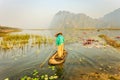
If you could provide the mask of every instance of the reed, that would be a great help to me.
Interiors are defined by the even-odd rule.
[[[8,34],[6,33],[0,32],[0,37],[2,37]]]
[[[26,42],[27,44],[30,37],[30,35],[26,34],[21,34],[23,35],[17,34],[13,35],[8,35],[4,36],[1,42],[1,44],[0,44],[2,49],[11,49],[16,46],[18,47],[22,47],[20,46],[24,44],[25,46]]]
[[[112,46],[116,48],[120,48],[120,43],[119,43],[106,35],[102,34],[100,35],[99,36],[99,37],[105,40],[107,44],[110,44],[108,45]]]
[[[10,35],[6,35],[5,38],[4,36],[1,42],[0,47],[3,49],[12,49],[13,47],[17,47],[22,48],[20,47],[26,46],[24,45],[30,43],[30,41],[29,41],[31,38],[32,42],[31,40],[32,44],[32,45],[36,46],[34,45],[48,44],[52,44],[54,40],[52,38],[44,36],[39,35],[35,35],[23,34],[8,34]]]
[[[54,40],[50,37],[43,36],[37,35],[32,35],[32,44],[35,44],[33,45],[38,44],[52,44]]]

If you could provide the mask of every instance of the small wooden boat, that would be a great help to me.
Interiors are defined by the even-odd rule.
[[[50,57],[48,63],[52,65],[56,65],[59,64],[64,63],[67,55],[67,53],[64,49],[63,54],[63,55],[62,59],[55,58],[57,57],[57,51]]]

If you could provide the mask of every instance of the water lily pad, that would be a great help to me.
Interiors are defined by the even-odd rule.
[[[4,80],[9,80],[9,78],[5,78]]]

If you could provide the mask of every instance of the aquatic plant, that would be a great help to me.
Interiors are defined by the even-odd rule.
[[[108,44],[116,48],[120,48],[120,43],[119,43],[106,35],[102,34],[100,35],[99,36],[99,37],[105,40],[107,44]]]
[[[9,78],[5,78],[4,80],[9,80]]]
[[[4,33],[0,32],[0,37],[2,37],[8,34],[9,33]]]
[[[27,44],[29,39],[30,39],[30,35],[26,34],[12,34],[10,35],[11,34],[4,36],[1,41],[1,45],[0,43],[2,49],[13,49],[11,48],[18,46],[16,47],[21,47],[26,44]]]
[[[54,40],[52,40],[54,39],[49,37],[38,35],[32,35],[32,45],[35,45],[40,44],[38,45],[43,44],[52,44]]]
[[[52,44],[53,43],[53,39],[49,37],[48,39],[46,36],[37,35],[23,34],[8,34],[10,35],[6,35],[5,38],[4,36],[1,42],[0,47],[3,49],[12,49],[13,47],[17,47],[21,48],[22,47],[30,42],[31,43],[29,40],[31,39],[32,41],[32,47],[33,45],[36,46],[34,45],[48,44]]]
[[[54,80],[58,79],[58,78],[57,74],[49,75],[46,73],[47,74],[42,74],[40,75],[39,71],[35,69],[36,70],[33,70],[32,76],[26,76],[28,75],[23,76],[20,80]],[[52,70],[56,69],[55,68],[55,66],[49,66],[48,68]]]

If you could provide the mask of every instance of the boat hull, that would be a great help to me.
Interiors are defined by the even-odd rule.
[[[67,55],[67,53],[64,49],[63,54],[63,58],[59,60],[57,58],[56,60],[57,52],[57,51],[50,57],[48,63],[54,65],[60,64],[64,63]]]

